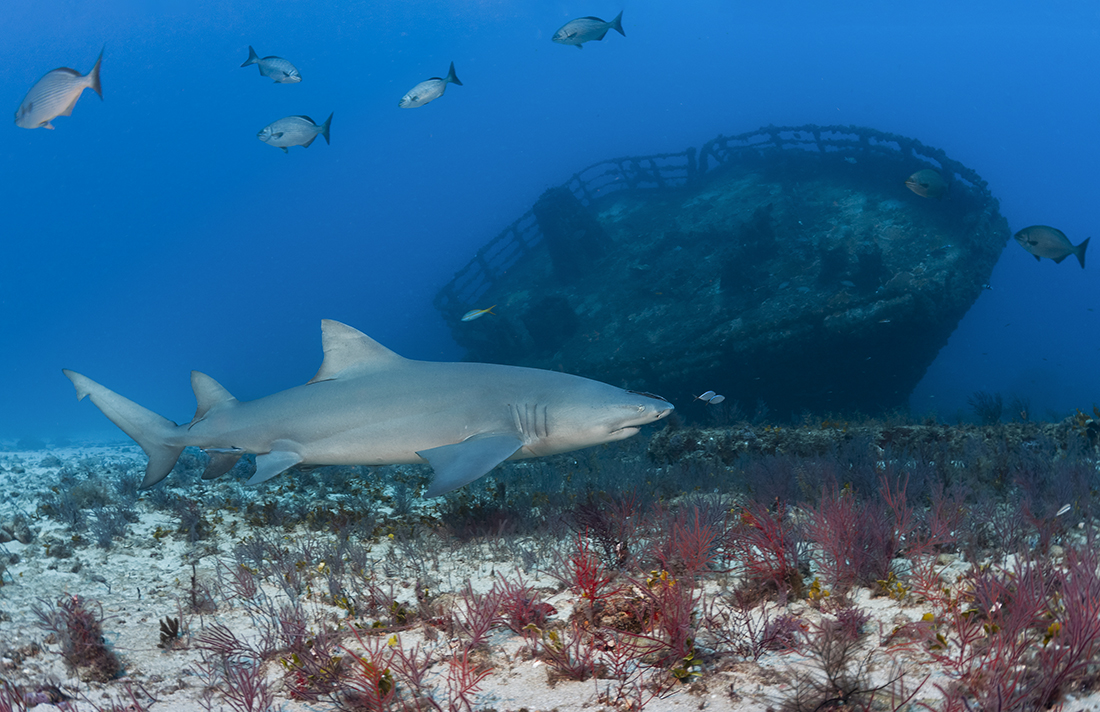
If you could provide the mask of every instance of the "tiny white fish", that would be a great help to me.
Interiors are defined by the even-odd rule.
[[[330,125],[334,114],[330,114],[327,120],[319,127],[309,116],[291,116],[275,121],[257,133],[257,138],[288,153],[288,147],[297,146],[309,147],[318,135],[322,135],[327,143],[330,143]]]
[[[85,88],[91,88],[102,98],[100,79],[100,69],[103,51],[87,75],[82,75],[75,70],[65,67],[54,69],[42,77],[28,92],[15,114],[15,124],[23,128],[33,129],[38,128],[55,129],[50,122],[58,116],[70,116],[75,105]]]
[[[261,76],[272,78],[275,83],[297,83],[301,81],[301,76],[298,69],[289,61],[281,57],[271,56],[260,58],[253,48],[249,45],[249,57],[240,67],[246,67],[254,64],[258,66]]]
[[[1065,504],[1058,510],[1054,516],[1057,517],[1067,513],[1073,508],[1070,504]]]
[[[416,108],[424,105],[444,94],[447,84],[452,83],[462,87],[462,82],[458,79],[455,73],[454,63],[452,62],[449,68],[449,72],[445,78],[433,77],[416,85],[399,100],[398,108]]]
[[[694,400],[701,400],[709,402],[716,394],[713,390],[709,390],[699,395],[694,397]]]
[[[725,395],[716,395],[709,399],[708,404],[715,405],[719,404],[725,400]]]
[[[466,322],[475,320],[486,314],[496,315],[492,310],[496,306],[495,304],[490,307],[485,309],[474,309],[469,311],[461,317],[461,321]]]
[[[583,49],[582,44],[589,41],[598,41],[603,39],[609,29],[613,29],[625,37],[625,33],[621,25],[622,11],[612,21],[606,22],[597,17],[588,16],[572,20],[557,30],[551,40],[556,43],[575,46],[579,49]]]

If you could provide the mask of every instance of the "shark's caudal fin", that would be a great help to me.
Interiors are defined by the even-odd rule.
[[[63,373],[74,383],[79,401],[87,396],[111,421],[137,442],[149,458],[145,476],[140,488],[148,488],[165,478],[169,474],[182,451],[183,447],[168,444],[177,427],[175,423],[139,405],[82,375],[71,370],[63,369]]]

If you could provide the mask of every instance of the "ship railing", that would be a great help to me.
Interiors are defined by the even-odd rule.
[[[617,158],[601,161],[575,173],[563,185],[586,206],[603,197],[621,190],[667,190],[694,184],[709,174],[754,159],[765,158],[776,151],[800,151],[852,162],[871,159],[894,161],[918,168],[922,165],[938,170],[949,183],[956,182],[980,202],[994,201],[986,183],[975,171],[948,157],[943,150],[929,147],[914,139],[865,127],[804,125],[797,127],[769,126],[733,136],[719,136],[706,142],[700,149],[690,147],[681,152]],[[530,254],[543,238],[533,211],[528,210],[480,248],[471,260],[437,294],[433,303],[447,321],[454,321],[471,308],[480,307],[479,300],[506,272]]]

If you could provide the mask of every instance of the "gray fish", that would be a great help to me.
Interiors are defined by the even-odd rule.
[[[622,11],[611,21],[606,22],[599,18],[590,16],[572,20],[556,31],[552,38],[553,42],[568,45],[573,45],[580,49],[585,42],[602,40],[610,28],[625,36],[621,23]]]
[[[452,83],[462,87],[462,82],[458,79],[455,73],[454,63],[452,61],[446,78],[433,77],[418,84],[402,97],[398,104],[399,108],[417,108],[443,95],[447,84]]]
[[[240,67],[246,67],[254,64],[258,66],[261,76],[272,78],[275,83],[297,83],[301,81],[301,77],[297,68],[289,61],[281,57],[271,56],[260,58],[253,48],[249,45],[249,57]]]
[[[1014,237],[1026,251],[1034,255],[1037,261],[1045,257],[1059,263],[1068,256],[1072,254],[1076,256],[1083,269],[1085,265],[1085,254],[1090,237],[1074,247],[1065,234],[1061,231],[1052,227],[1041,225],[1035,225],[1023,229],[1016,233]]]
[[[103,50],[90,72],[84,76],[75,70],[64,67],[52,70],[42,77],[28,92],[15,114],[15,125],[29,129],[40,128],[55,129],[50,122],[58,116],[70,116],[75,105],[85,88],[91,88],[102,98],[100,79],[100,69]]]
[[[946,193],[948,188],[947,184],[940,173],[931,169],[924,169],[914,173],[905,181],[905,185],[916,194],[926,198],[941,199]]]
[[[327,144],[331,144],[329,131],[333,113],[320,127],[309,116],[292,116],[277,120],[260,131],[257,136],[261,141],[281,149],[288,154],[288,147],[295,146],[309,147],[318,135],[322,135]]]

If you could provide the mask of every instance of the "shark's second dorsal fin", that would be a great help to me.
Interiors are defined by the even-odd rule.
[[[239,402],[224,387],[211,377],[198,371],[191,371],[191,382],[197,401],[197,408],[196,413],[190,424],[192,426],[203,419],[213,408],[235,404]]]
[[[319,370],[309,383],[336,379],[345,371],[355,375],[384,368],[406,360],[356,329],[334,320],[324,319],[322,323],[322,343],[324,354],[323,362]]]

